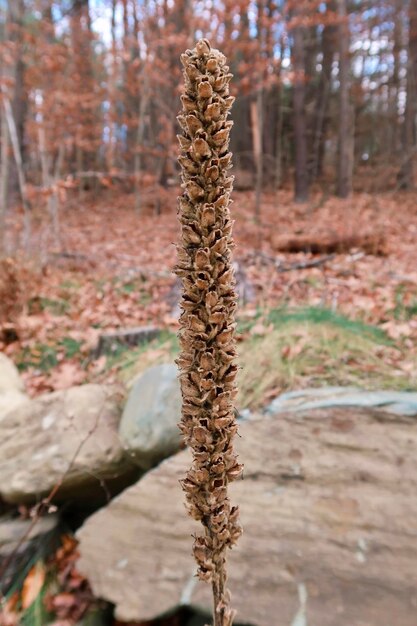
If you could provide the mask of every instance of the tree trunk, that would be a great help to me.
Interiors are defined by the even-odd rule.
[[[27,198],[26,191],[26,185],[21,152],[18,138],[18,134],[10,102],[6,95],[3,93],[3,104],[8,130],[12,145],[15,164],[17,169],[19,189],[24,211],[24,236],[23,244],[26,249],[30,240],[31,229],[30,218],[30,205]]]
[[[295,202],[304,202],[308,200],[308,189],[309,185],[307,163],[307,143],[306,126],[305,103],[305,75],[304,52],[304,43],[303,30],[302,26],[296,26],[293,31],[293,62],[295,75],[293,92],[295,149]]]
[[[337,195],[342,198],[348,197],[352,190],[353,160],[353,126],[352,122],[353,114],[352,106],[350,102],[349,68],[349,25],[346,10],[346,0],[338,0],[337,4],[338,8],[338,13],[340,18],[339,33],[339,115],[337,178]]]
[[[7,205],[8,183],[9,159],[9,138],[5,111],[1,111],[0,123],[1,125],[1,155],[0,178],[0,258],[5,254],[6,232],[6,215]]]
[[[328,123],[328,107],[330,98],[331,84],[331,73],[334,55],[337,27],[332,24],[324,26],[322,38],[322,66],[317,89],[317,95],[314,118],[315,122],[312,158],[310,169],[312,180],[323,174],[323,165],[325,153],[325,146],[326,130]],[[334,0],[329,0],[327,7],[327,11],[335,12],[335,4]]]
[[[6,217],[8,193],[9,171],[9,137],[5,110],[0,105],[0,260],[6,253],[5,247],[6,245]],[[5,59],[1,57],[0,62],[0,85],[7,76],[7,71]],[[0,42],[2,45],[8,36],[8,24],[6,15],[6,21]],[[0,91],[0,98],[3,96]]]
[[[109,63],[109,112],[108,117],[109,137],[107,153],[107,168],[109,172],[114,168],[117,151],[117,136],[116,129],[118,117],[117,108],[117,56],[116,33],[116,6],[117,0],[112,0],[111,11],[111,59]]]
[[[263,118],[263,93],[262,89],[259,89],[256,96],[256,100],[251,100],[251,123],[253,138],[253,151],[256,171],[255,186],[255,218],[258,223],[260,219],[263,178],[263,151],[262,140]]]
[[[409,37],[408,48],[407,71],[407,90],[403,129],[403,149],[404,155],[399,174],[399,186],[404,189],[412,189],[414,185],[413,173],[413,160],[415,149],[415,133],[416,129],[415,124],[416,108],[417,86],[417,0],[410,0],[409,9]]]
[[[234,110],[233,117],[235,130],[232,130],[230,140],[230,148],[235,158],[234,167],[238,170],[244,170],[252,172],[254,168],[253,156],[253,146],[251,130],[251,115],[250,111],[251,99],[247,89],[240,94],[240,96],[234,104]],[[236,49],[233,61],[231,63],[231,71],[237,80],[243,78],[242,72],[239,68],[239,64],[247,60],[245,54],[250,40],[249,29],[248,6],[248,0],[246,0],[239,5],[239,30],[236,42]],[[231,20],[230,12],[226,12],[225,19],[225,32],[230,41],[233,28]]]
[[[395,0],[394,9],[393,58],[393,72],[390,83],[389,101],[390,127],[390,137],[388,149],[389,155],[398,154],[401,141],[399,130],[399,120],[398,109],[401,80],[400,74],[401,62],[401,55],[403,48],[403,0]]]
[[[134,184],[135,206],[135,211],[139,214],[141,213],[142,205],[141,180],[141,176],[143,164],[142,154],[145,134],[145,116],[148,108],[149,92],[149,71],[145,66],[143,69],[141,82],[143,87],[140,100],[138,120],[134,162]]]
[[[14,53],[15,57],[13,72],[13,79],[14,85],[13,94],[10,98],[20,155],[23,163],[25,156],[25,125],[27,113],[27,100],[24,81],[25,69],[25,65],[23,59],[23,40],[24,34],[23,30],[25,11],[25,4],[24,0],[9,0],[7,21],[10,41],[14,44]],[[20,189],[19,175],[16,162],[11,162],[9,177],[9,192],[13,194],[18,193]]]
[[[97,163],[97,148],[101,140],[98,122],[100,112],[98,107],[93,106],[94,98],[98,84],[94,76],[91,42],[93,38],[90,11],[89,0],[73,0],[70,23],[71,23],[72,52],[74,61],[74,73],[73,77],[74,87],[74,94],[78,99],[78,105],[75,114],[77,118],[77,130],[74,134],[76,145],[76,161],[77,171],[90,170],[95,170]]]

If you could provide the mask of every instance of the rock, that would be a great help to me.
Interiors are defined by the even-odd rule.
[[[32,519],[16,519],[9,515],[5,515],[0,518],[0,570],[1,574],[0,593],[7,593],[8,589],[20,578],[25,575],[27,567],[31,565],[34,554],[38,559],[48,556],[51,550],[58,541],[59,534],[58,530],[59,524],[59,518],[55,515],[40,517],[34,524]]]
[[[17,369],[11,360],[4,354],[0,352],[0,421],[7,412],[15,408],[28,400],[28,398],[25,393],[24,386]]]
[[[240,504],[244,534],[229,556],[230,587],[238,621],[261,626],[294,625],[323,626],[415,626],[417,602],[417,497],[417,420],[364,409],[337,408],[332,410],[303,411],[243,422],[237,442],[241,460],[245,463],[245,477],[231,486],[232,502]],[[87,520],[78,533],[81,556],[78,567],[89,579],[96,595],[105,598],[116,605],[116,616],[122,620],[148,620],[180,604],[190,604],[210,610],[210,587],[196,580],[194,563],[191,554],[191,536],[199,526],[186,516],[179,482],[190,462],[190,451],[184,451],[161,464]]]
[[[23,404],[29,402],[29,398],[24,394],[18,391],[12,390],[3,394],[0,392],[0,423],[5,415],[10,411],[11,411]]]
[[[4,354],[0,352],[0,394],[6,393],[11,390],[15,390],[24,393],[24,386],[16,367],[10,359]]]
[[[130,470],[131,466],[118,439],[117,430],[121,410],[119,405],[120,399],[116,389],[90,384],[48,394],[21,405],[6,415],[0,423],[0,494],[6,501],[13,502],[35,501],[49,493],[52,488],[62,481],[55,499],[89,497],[96,493],[105,491],[100,481],[115,480]]]
[[[375,408],[383,411],[400,415],[417,416],[417,392],[379,391],[369,391],[351,387],[327,387],[307,389],[285,393],[276,398],[265,411],[272,414],[280,412],[296,411],[323,408],[350,406]]]
[[[176,365],[168,364],[163,364],[147,369],[136,381],[133,385],[124,409],[119,429],[120,440],[131,456],[132,460],[141,468],[148,469],[163,459],[178,451],[181,445],[181,436],[177,425],[180,419],[181,411],[181,395]]]
[[[32,519],[18,519],[14,518],[10,515],[5,515],[0,518],[0,555],[5,556],[17,549],[24,549],[29,542],[48,533],[56,527],[58,523],[58,519],[56,515],[49,515],[39,518],[34,525]],[[23,544],[19,546],[22,537],[26,538]]]

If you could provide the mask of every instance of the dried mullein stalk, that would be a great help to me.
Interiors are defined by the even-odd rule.
[[[234,614],[230,607],[230,595],[226,588],[226,552],[237,540],[241,532],[238,520],[238,507],[231,506],[227,493],[228,484],[241,474],[242,469],[233,450],[232,441],[237,430],[233,402],[236,392],[235,380],[237,368],[234,361],[236,355],[234,338],[236,297],[231,259],[232,238],[229,205],[233,178],[227,174],[231,166],[231,154],[228,150],[231,122],[227,118],[234,99],[229,94],[230,73],[224,55],[211,47],[207,40],[200,40],[194,49],[182,55],[186,89],[182,98],[183,110],[178,119],[183,132],[180,136],[182,177],[183,193],[179,200],[179,217],[182,229],[176,271],[183,283],[182,311],[179,336],[182,350],[178,361],[183,402],[181,428],[186,443],[193,451],[193,464],[182,483],[191,516],[203,524],[205,534],[195,539],[194,550],[200,578],[212,583],[214,599],[214,626],[231,626]]]

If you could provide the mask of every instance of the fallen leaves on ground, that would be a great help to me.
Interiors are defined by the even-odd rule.
[[[37,561],[27,574],[20,590],[15,592],[4,600],[0,613],[0,626],[17,626],[22,623],[32,623],[29,614],[34,604],[39,603],[35,611],[38,616],[36,623],[44,623],[50,626],[74,626],[83,616],[87,610],[96,604],[87,581],[77,570],[76,565],[79,555],[77,548],[77,542],[72,535],[61,535],[60,545],[46,562],[41,560]],[[43,619],[39,622],[40,615]]]
[[[134,211],[133,196],[104,194],[97,201],[87,200],[79,207],[70,201],[61,208],[61,250],[45,249],[38,244],[38,263],[21,273],[20,293],[25,294],[18,311],[9,308],[7,316],[2,318],[0,348],[21,366],[26,387],[32,395],[111,375],[103,359],[97,363],[90,355],[102,332],[150,324],[172,329],[176,327],[179,287],[172,273],[178,229],[175,207],[177,190],[171,189],[172,201],[160,216],[145,207],[140,216]],[[232,210],[235,221],[234,233],[237,246],[234,254],[240,299],[239,314],[280,306],[319,306],[338,311],[350,317],[382,326],[405,355],[416,348],[407,347],[407,339],[414,344],[417,337],[417,274],[414,261],[417,220],[415,194],[356,194],[347,200],[314,196],[310,205],[295,205],[288,190],[274,194],[264,194],[260,223],[254,221],[254,198],[252,193],[235,193]],[[354,248],[342,254],[337,253],[318,266],[302,268],[305,263],[317,257],[307,252],[287,253],[277,252],[273,241],[294,237],[352,237],[359,232],[382,234],[387,245],[388,256],[376,256]],[[40,226],[34,235],[33,247],[43,240]],[[259,326],[251,332],[268,332]]]

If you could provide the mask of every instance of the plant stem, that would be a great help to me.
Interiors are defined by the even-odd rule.
[[[181,148],[182,186],[184,191],[179,201],[179,219],[182,227],[176,271],[183,281],[179,337],[182,350],[178,361],[183,402],[180,428],[193,454],[193,463],[182,483],[191,516],[203,524],[204,534],[195,538],[194,555],[197,561],[199,578],[212,583],[214,605],[213,626],[231,626],[234,614],[230,607],[230,595],[226,588],[226,550],[235,543],[241,532],[238,520],[238,508],[230,505],[227,486],[240,475],[242,470],[233,449],[233,438],[237,431],[233,402],[237,390],[235,380],[237,369],[234,360],[236,355],[234,313],[236,305],[235,285],[231,260],[232,238],[229,205],[233,179],[228,173],[231,166],[231,154],[228,150],[231,123],[227,118],[234,99],[229,94],[230,73],[224,55],[212,48],[207,40],[202,40],[180,57],[184,66],[185,92],[182,97],[183,111],[178,119],[183,132],[179,137]]]

